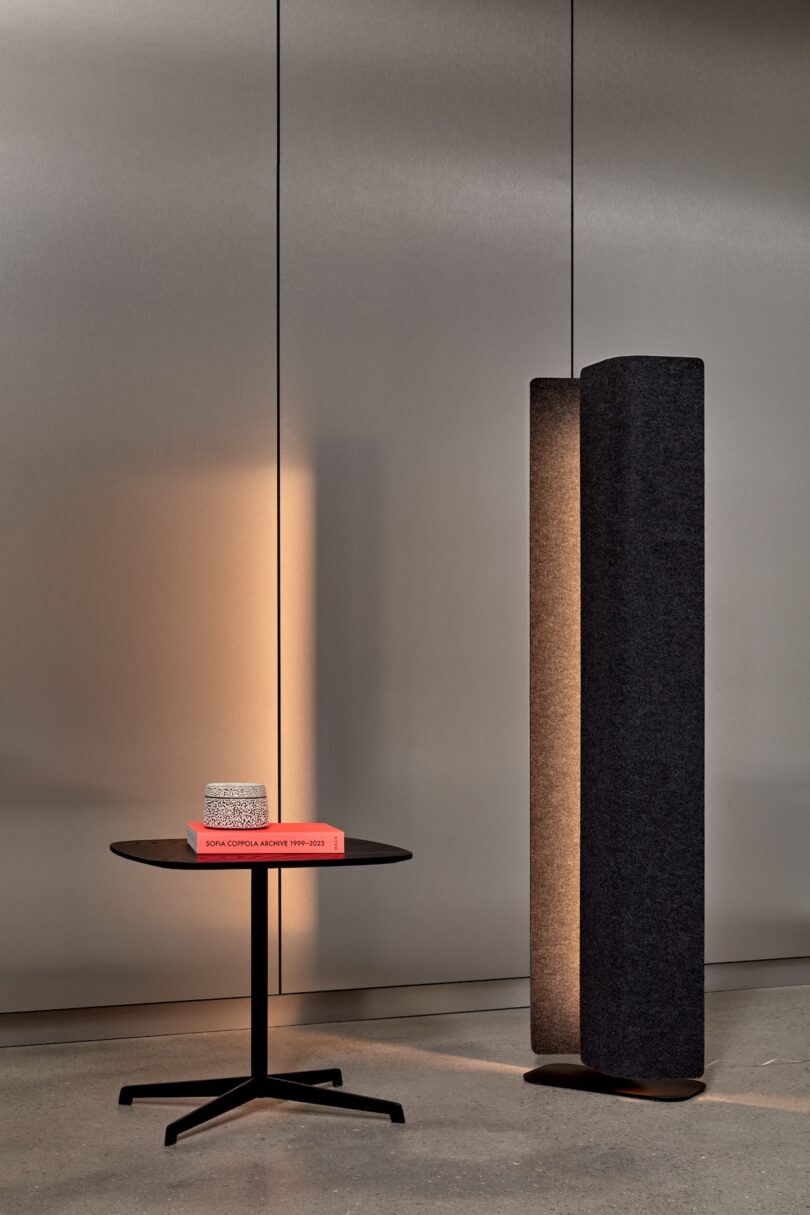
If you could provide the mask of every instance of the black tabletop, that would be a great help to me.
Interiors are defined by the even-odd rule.
[[[248,869],[263,867],[271,869],[321,867],[338,867],[350,865],[384,864],[408,860],[413,857],[410,851],[390,845],[346,836],[344,853],[330,856],[260,857],[237,856],[228,858],[200,856],[192,850],[185,839],[132,840],[115,842],[110,845],[111,851],[123,858],[154,866],[176,869]]]

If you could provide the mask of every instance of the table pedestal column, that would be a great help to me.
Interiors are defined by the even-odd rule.
[[[251,1074],[254,1078],[267,1076],[268,1067],[267,1020],[268,979],[268,875],[266,867],[255,867],[250,871],[251,896]]]

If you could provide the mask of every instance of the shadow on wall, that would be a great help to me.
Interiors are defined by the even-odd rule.
[[[316,654],[317,806],[328,821],[350,822],[360,806],[372,805],[383,793],[376,768],[382,735],[380,679],[384,678],[382,639],[383,606],[381,600],[382,489],[379,450],[372,440],[346,440],[323,442],[316,450],[316,581],[317,587]]]
[[[712,813],[707,816],[707,866],[711,875],[712,917],[708,926],[706,960],[710,962],[810,956],[810,902],[808,898],[807,861],[810,844],[810,773],[801,772],[778,779],[724,782],[711,799]],[[738,888],[740,874],[745,874],[745,899],[741,901]],[[739,941],[746,942],[745,958],[739,957]],[[757,868],[751,867],[750,858],[758,857]]]
[[[312,819],[335,823],[354,836],[379,838],[382,805],[390,809],[394,793],[386,784],[386,765],[390,756],[383,713],[385,682],[392,672],[384,632],[391,615],[383,601],[384,478],[380,446],[374,439],[330,438],[312,444],[310,451],[295,458],[292,443],[282,468],[283,575],[282,580],[283,817],[288,821]],[[313,986],[344,986],[346,974],[369,973],[369,939],[374,936],[376,920],[365,926],[363,939],[355,942],[349,934],[341,937],[338,958],[330,918],[340,914],[341,900],[351,895],[348,875],[314,870],[284,873],[284,991],[309,990]],[[374,874],[365,873],[364,890],[374,889]]]
[[[331,439],[317,444],[315,455],[316,522],[315,561],[317,583],[315,700],[317,792],[318,817],[345,826],[348,833],[373,838],[379,835],[380,802],[392,795],[385,785],[385,723],[380,717],[385,700],[382,684],[390,667],[383,652],[383,628],[391,616],[382,601],[382,548],[384,497],[380,446],[372,439]],[[366,961],[374,928],[368,925],[363,942],[343,941],[341,949],[344,973],[355,974]],[[329,932],[317,931],[318,975],[331,974],[335,964]],[[340,904],[325,898],[323,912]]]

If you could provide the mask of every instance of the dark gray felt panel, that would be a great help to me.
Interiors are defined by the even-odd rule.
[[[703,1070],[704,768],[704,636],[703,363],[698,358],[618,357],[584,368],[581,375],[581,628],[582,632],[581,801],[581,1053],[584,1062],[608,1074],[640,1078],[700,1076]]]

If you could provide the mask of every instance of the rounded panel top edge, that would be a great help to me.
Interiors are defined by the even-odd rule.
[[[581,370],[583,373],[594,369],[608,367],[612,365],[641,362],[652,363],[674,363],[691,364],[701,368],[705,366],[703,358],[697,356],[637,354],[633,355],[618,355],[583,366]]]

